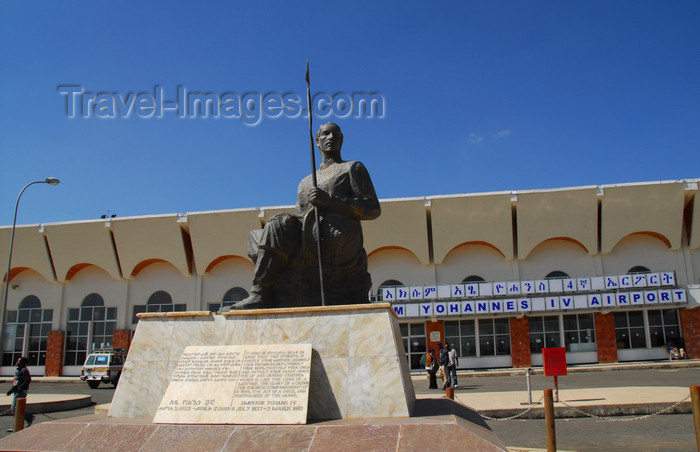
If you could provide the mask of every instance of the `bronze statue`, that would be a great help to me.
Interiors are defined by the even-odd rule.
[[[318,237],[314,213],[318,210],[320,222],[325,305],[367,303],[371,283],[363,241],[361,221],[375,219],[380,215],[381,209],[369,174],[362,163],[355,161],[343,161],[340,154],[343,138],[340,127],[332,122],[321,126],[317,132],[315,142],[322,156],[322,162],[317,172],[317,187],[313,187],[311,174],[299,183],[296,215],[278,214],[269,219],[262,231],[252,231],[249,238],[249,255],[256,263],[252,289],[249,297],[233,305],[231,309],[254,309],[280,307],[321,305],[321,295],[316,241]]]

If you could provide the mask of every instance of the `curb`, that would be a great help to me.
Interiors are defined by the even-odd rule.
[[[38,414],[62,411],[67,411],[92,406],[94,403],[89,395],[73,395],[61,396],[66,398],[55,400],[32,401],[32,399],[40,399],[43,394],[36,395],[31,393],[28,403],[26,405],[28,412]],[[12,404],[2,404],[0,407],[0,412],[3,413],[9,412]]]
[[[64,376],[58,377],[54,377],[36,376],[32,375],[32,382],[62,383],[78,383],[88,385],[84,382],[77,376],[73,377]],[[14,378],[15,377],[9,376],[2,376],[0,379],[0,383],[12,383]],[[104,384],[109,384],[108,382]]]

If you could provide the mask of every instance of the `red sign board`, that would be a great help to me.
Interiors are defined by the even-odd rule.
[[[560,376],[567,375],[567,370],[565,348],[563,347],[557,347],[555,348],[543,348],[542,350],[544,366],[544,376]]]

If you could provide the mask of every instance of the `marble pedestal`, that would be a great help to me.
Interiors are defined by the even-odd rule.
[[[122,452],[177,452],[206,451],[226,452],[235,451],[248,452],[262,448],[267,452],[322,452],[331,450],[335,452],[374,451],[490,451],[508,452],[506,446],[488,427],[478,413],[456,402],[444,399],[417,399],[412,418],[386,418],[346,419],[314,422],[304,425],[283,426],[154,424],[146,419],[118,419],[97,415],[42,423],[9,436],[0,440],[0,451],[54,451],[115,450]]]
[[[153,419],[183,350],[188,346],[300,344],[312,344],[312,354],[308,409],[308,420],[409,417],[416,401],[397,319],[389,304],[374,304],[236,311],[220,315],[202,312],[154,313],[139,314],[140,318],[124,369],[110,408],[109,417],[125,419]]]
[[[250,451],[262,447],[267,451],[316,451],[455,450],[508,451],[476,411],[446,398],[416,400],[406,361],[397,318],[388,304],[244,311],[223,315],[213,315],[208,312],[142,314],[108,417],[99,415],[41,423],[0,440],[0,450],[43,450],[66,451],[86,450],[153,451]],[[312,352],[307,425],[218,425],[154,424],[152,420],[184,348],[191,345],[251,345],[256,344],[311,344]]]

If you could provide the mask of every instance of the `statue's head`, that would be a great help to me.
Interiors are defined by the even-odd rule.
[[[330,153],[336,152],[339,153],[342,147],[343,139],[343,135],[340,128],[336,123],[329,122],[320,126],[316,136],[316,144],[321,152]]]

